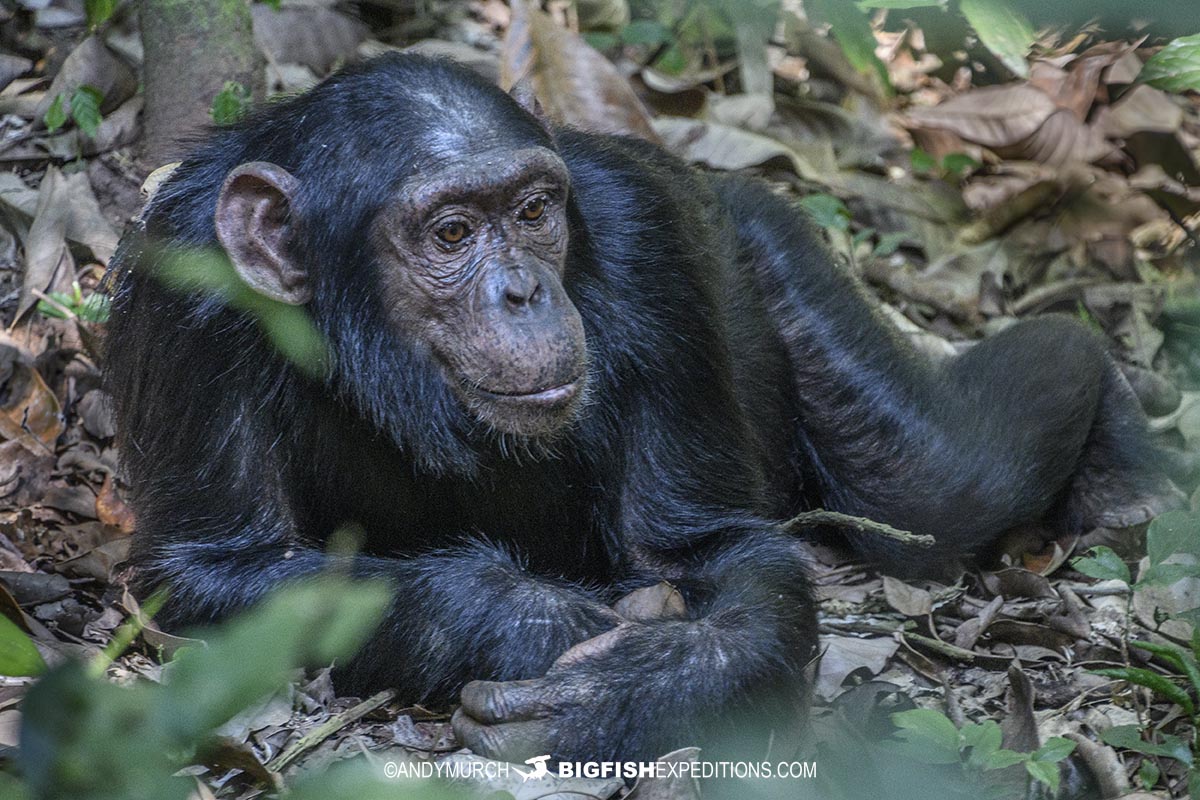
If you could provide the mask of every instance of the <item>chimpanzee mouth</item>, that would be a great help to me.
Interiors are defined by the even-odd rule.
[[[515,403],[549,407],[560,406],[568,403],[576,397],[580,390],[583,381],[582,376],[569,382],[533,392],[516,392],[491,390],[481,387],[477,387],[477,391],[483,396],[501,402]]]

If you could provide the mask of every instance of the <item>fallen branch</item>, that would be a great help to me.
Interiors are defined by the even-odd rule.
[[[933,536],[925,534],[917,534],[892,527],[866,518],[820,509],[800,513],[783,524],[784,529],[791,532],[801,529],[825,525],[879,535],[896,540],[905,544],[922,547],[928,547],[937,543]]]
[[[378,693],[347,710],[332,717],[324,723],[303,736],[267,764],[267,768],[273,772],[278,772],[306,751],[315,747],[327,738],[346,726],[354,722],[388,702],[395,697],[395,690],[388,689]]]

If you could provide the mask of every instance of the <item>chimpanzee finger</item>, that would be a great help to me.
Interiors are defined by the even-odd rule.
[[[458,742],[474,753],[488,758],[520,762],[535,756],[547,754],[552,751],[551,728],[549,721],[534,721],[492,725],[481,724],[459,709],[452,715],[451,724]]]
[[[460,698],[463,711],[477,721],[488,724],[508,723],[545,717],[550,709],[545,701],[547,689],[543,680],[529,680],[505,682],[471,681],[462,689]]]

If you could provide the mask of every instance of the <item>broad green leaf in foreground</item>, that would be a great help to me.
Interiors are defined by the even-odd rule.
[[[1200,91],[1200,34],[1177,38],[1165,46],[1145,64],[1139,76],[1139,81],[1169,92]]]
[[[1035,38],[1035,32],[1026,18],[1005,0],[961,0],[960,10],[975,31],[983,45],[1010,70],[1019,77],[1028,77],[1029,71],[1026,56]]]

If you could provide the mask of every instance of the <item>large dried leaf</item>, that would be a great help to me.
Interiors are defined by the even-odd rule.
[[[33,68],[33,62],[28,59],[0,52],[0,89],[6,88],[14,80]]]
[[[1101,127],[1082,122],[1068,109],[1056,109],[1029,137],[1009,145],[994,147],[997,154],[1006,159],[1033,161],[1054,166],[1060,166],[1072,163],[1095,163],[1115,152],[1115,145],[1107,141]]]
[[[68,248],[65,236],[71,205],[71,189],[68,179],[55,167],[51,166],[45,173],[39,191],[37,208],[25,244],[26,269],[14,323],[22,317],[37,301],[35,293],[67,289],[74,278],[74,261]]]
[[[1107,42],[1093,46],[1073,60],[1067,69],[1062,69],[1047,61],[1037,61],[1031,69],[1030,83],[1046,92],[1062,108],[1068,109],[1081,121],[1086,120],[1095,99],[1103,72],[1133,50],[1137,46],[1122,42]]]
[[[268,3],[255,3],[251,6],[255,44],[276,63],[297,63],[307,66],[319,75],[325,74],[337,62],[350,58],[367,35],[367,26],[360,21],[336,9],[304,5],[289,5],[274,10]]]
[[[829,700],[841,693],[841,684],[849,674],[859,669],[865,669],[873,675],[880,673],[899,647],[899,642],[892,638],[871,638],[867,639],[849,636],[822,636],[820,641],[823,648],[815,691],[821,698]]]
[[[102,213],[86,173],[80,172],[64,175],[55,168],[52,179],[49,171],[43,181],[41,191],[30,189],[15,175],[8,173],[0,176],[0,202],[19,212],[21,216],[36,219],[43,191],[53,191],[50,200],[54,205],[51,216],[64,215],[66,239],[89,248],[98,261],[106,265],[115,251],[119,237]],[[131,100],[140,104],[141,100]]]
[[[732,171],[765,164],[777,160],[793,167],[799,176],[812,180],[819,180],[819,173],[794,150],[771,138],[720,123],[673,117],[659,117],[652,124],[666,147],[687,160],[704,164],[712,168]]]
[[[107,113],[116,108],[135,94],[138,84],[137,77],[131,68],[117,56],[97,37],[89,36],[78,45],[65,60],[35,112],[35,124],[41,125],[43,117],[56,96],[61,95],[67,108],[71,94],[82,85],[91,86],[99,90],[104,98],[100,111]]]
[[[8,440],[18,442],[32,453],[41,454],[52,452],[54,443],[64,429],[60,405],[57,398],[35,369],[21,362],[10,362],[11,368],[3,387],[5,402],[0,407],[0,436]]]
[[[1148,131],[1173,134],[1179,131],[1184,119],[1183,109],[1164,92],[1147,85],[1138,85],[1127,92],[1110,107],[1105,119],[1105,130],[1108,135],[1117,138],[1125,138],[1140,132]]]
[[[911,127],[949,130],[964,139],[988,147],[1001,147],[1014,145],[1031,136],[1057,109],[1055,102],[1041,90],[1028,85],[1005,86],[980,88],[954,97],[935,107],[911,109],[906,116]]]
[[[501,85],[510,89],[523,79],[530,79],[537,98],[548,115],[557,122],[596,132],[635,135],[651,141],[658,141],[648,113],[626,80],[604,56],[592,48],[579,36],[558,26],[550,17],[529,0],[517,0],[513,4],[512,22],[503,45],[501,68]]]

